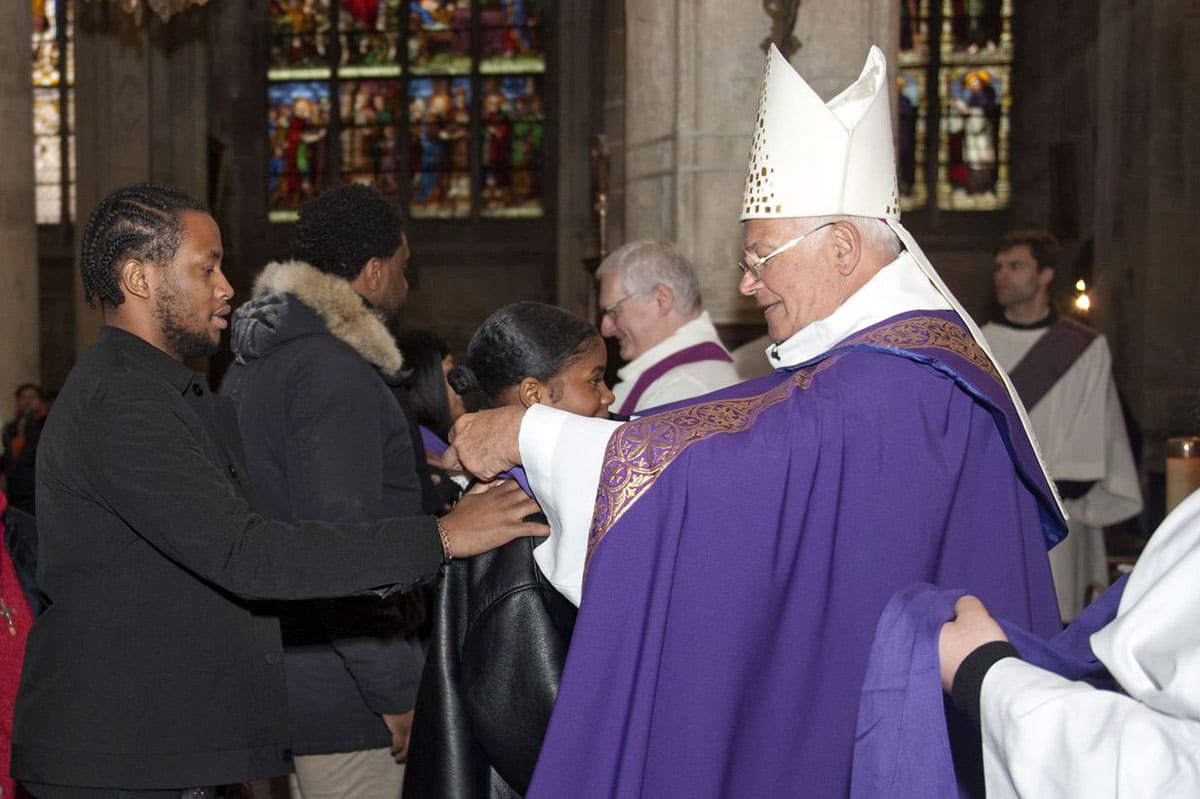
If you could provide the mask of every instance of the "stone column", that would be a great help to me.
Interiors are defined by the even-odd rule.
[[[23,13],[10,14],[5,25],[0,27],[0,142],[0,235],[0,276],[3,286],[0,296],[0,415],[7,419],[13,410],[12,393],[21,382],[39,382],[39,309],[37,243],[35,213],[31,68],[30,49],[32,16],[27,5],[22,5]]]
[[[1185,0],[1103,0],[1099,5],[1097,99],[1094,273],[1098,305],[1113,308],[1102,327],[1113,343],[1114,373],[1142,429],[1144,472],[1161,475],[1164,468],[1164,442],[1169,435],[1200,434],[1200,350],[1195,346],[1200,274],[1195,267],[1195,219],[1200,210],[1200,163],[1194,143],[1200,138],[1200,100],[1192,89],[1200,76],[1200,57],[1194,45],[1200,37],[1200,9]],[[1151,526],[1162,512],[1161,499],[1151,491],[1146,506]]]
[[[76,3],[76,93],[78,238],[93,207],[106,195],[125,184],[148,181],[176,184],[203,201],[207,194],[207,59],[204,8],[195,8],[178,14],[165,24],[148,11],[140,26],[112,3]],[[76,313],[76,346],[79,353],[91,343],[103,322],[98,310],[89,309],[77,284]]]
[[[744,0],[627,0],[625,30],[624,240],[613,241],[613,246],[638,238],[674,239],[697,268],[706,306],[717,323],[761,324],[761,318],[737,291],[734,264],[740,252],[741,232],[738,223],[747,158],[765,58],[760,45],[772,32],[773,19],[764,11],[764,3]],[[802,0],[793,33],[801,43],[791,60],[822,97],[829,98],[857,77],[871,42],[892,54],[898,25],[896,2]]]

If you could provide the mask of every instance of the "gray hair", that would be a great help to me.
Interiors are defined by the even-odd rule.
[[[657,284],[663,284],[672,291],[676,305],[682,315],[689,317],[698,315],[703,308],[698,281],[691,263],[670,242],[662,241],[643,240],[628,243],[615,250],[604,259],[596,271],[596,278],[620,269],[622,287],[629,295],[645,295],[651,292]]]
[[[810,217],[805,219],[814,228],[824,224],[844,221],[853,224],[868,247],[878,250],[894,258],[900,254],[903,248],[901,241],[895,233],[884,220],[872,217],[844,215],[833,215],[832,216]]]

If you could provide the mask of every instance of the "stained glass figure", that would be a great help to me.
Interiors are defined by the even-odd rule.
[[[74,113],[73,7],[70,0],[32,0],[32,63],[35,188],[35,216],[38,224],[59,224],[63,219],[63,188],[71,193],[72,200],[67,207],[69,217],[74,217],[73,186],[75,178],[73,121]],[[59,10],[66,16],[66,25],[59,28]],[[61,105],[65,97],[68,112],[64,118]],[[64,155],[68,160],[67,170],[63,169]]]
[[[906,211],[922,207],[926,204],[928,196],[925,173],[925,149],[928,102],[924,72],[918,69],[900,69],[897,76],[898,100],[898,178],[901,208]]]
[[[902,65],[927,63],[930,55],[929,22],[929,0],[900,0],[900,41],[898,62]]]
[[[338,73],[344,77],[369,76],[391,76],[400,74],[400,52],[402,22],[407,11],[403,0],[342,0],[339,17],[340,68]]]
[[[542,38],[544,7],[544,0],[480,0],[481,31],[481,53],[480,72],[485,73],[523,73],[544,72],[545,62]]]
[[[543,158],[543,101],[539,76],[510,76],[485,78],[482,83],[482,148],[483,184],[481,192],[482,212],[484,216],[540,216],[543,211],[541,197]]]
[[[942,70],[942,116],[939,158],[938,194],[940,207],[959,210],[995,209],[1006,206],[1010,192],[1007,157],[1008,147],[1009,74],[1006,66],[982,68],[949,67]]]
[[[1011,0],[943,0],[942,59],[944,63],[958,62],[975,63],[1011,59],[1012,51],[1011,22]]]
[[[414,74],[469,74],[471,67],[471,8],[469,3],[452,0],[409,0],[409,28],[408,51],[410,68]]]
[[[398,135],[402,135],[402,83],[396,80],[363,80],[340,84],[340,92],[341,158],[340,167],[343,181],[366,183],[393,197],[400,196],[398,149]]]
[[[327,77],[330,73],[328,60],[330,25],[330,0],[270,0],[269,10],[270,32],[269,79],[299,79]]]
[[[330,119],[331,103],[329,85],[322,81],[297,81],[269,84],[268,89],[268,133],[270,158],[268,170],[270,219],[277,220],[295,219],[295,212],[303,202],[318,193],[326,184],[327,144],[327,127]]]
[[[471,83],[469,78],[414,78],[409,82],[408,117],[410,132],[410,167],[412,178],[410,212],[413,217],[467,217],[471,210],[471,192],[469,146]]]

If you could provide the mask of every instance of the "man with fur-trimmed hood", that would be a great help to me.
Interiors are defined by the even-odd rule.
[[[293,243],[293,261],[270,263],[256,280],[253,298],[234,313],[231,344],[236,357],[221,388],[234,402],[244,439],[250,477],[266,516],[356,523],[421,512],[421,495],[409,425],[388,384],[402,366],[401,355],[385,324],[402,307],[407,295],[408,246],[396,208],[378,191],[357,184],[333,188],[302,206]],[[282,609],[289,708],[299,786],[305,796],[399,797],[403,775],[402,761],[424,654],[398,610],[369,597],[292,604]]]

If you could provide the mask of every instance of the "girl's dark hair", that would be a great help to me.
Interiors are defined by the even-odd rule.
[[[93,308],[97,299],[104,305],[116,308],[126,300],[117,280],[117,268],[125,259],[134,258],[164,266],[174,258],[182,238],[181,211],[208,212],[206,206],[176,187],[152,184],[137,184],[119,189],[100,202],[92,212],[85,226],[82,239],[81,270],[86,301]]]
[[[442,369],[442,360],[451,353],[448,345],[438,336],[430,331],[413,329],[397,332],[396,340],[403,357],[405,367],[410,373],[403,385],[410,405],[419,423],[445,439],[451,423],[446,384]]]
[[[576,357],[581,346],[589,339],[599,334],[593,326],[578,316],[555,306],[526,301],[505,306],[488,317],[472,337],[464,362],[455,367],[448,376],[451,385],[461,396],[473,391],[481,392],[483,407],[494,407],[504,404],[500,394],[526,377],[546,381],[562,373]]]

